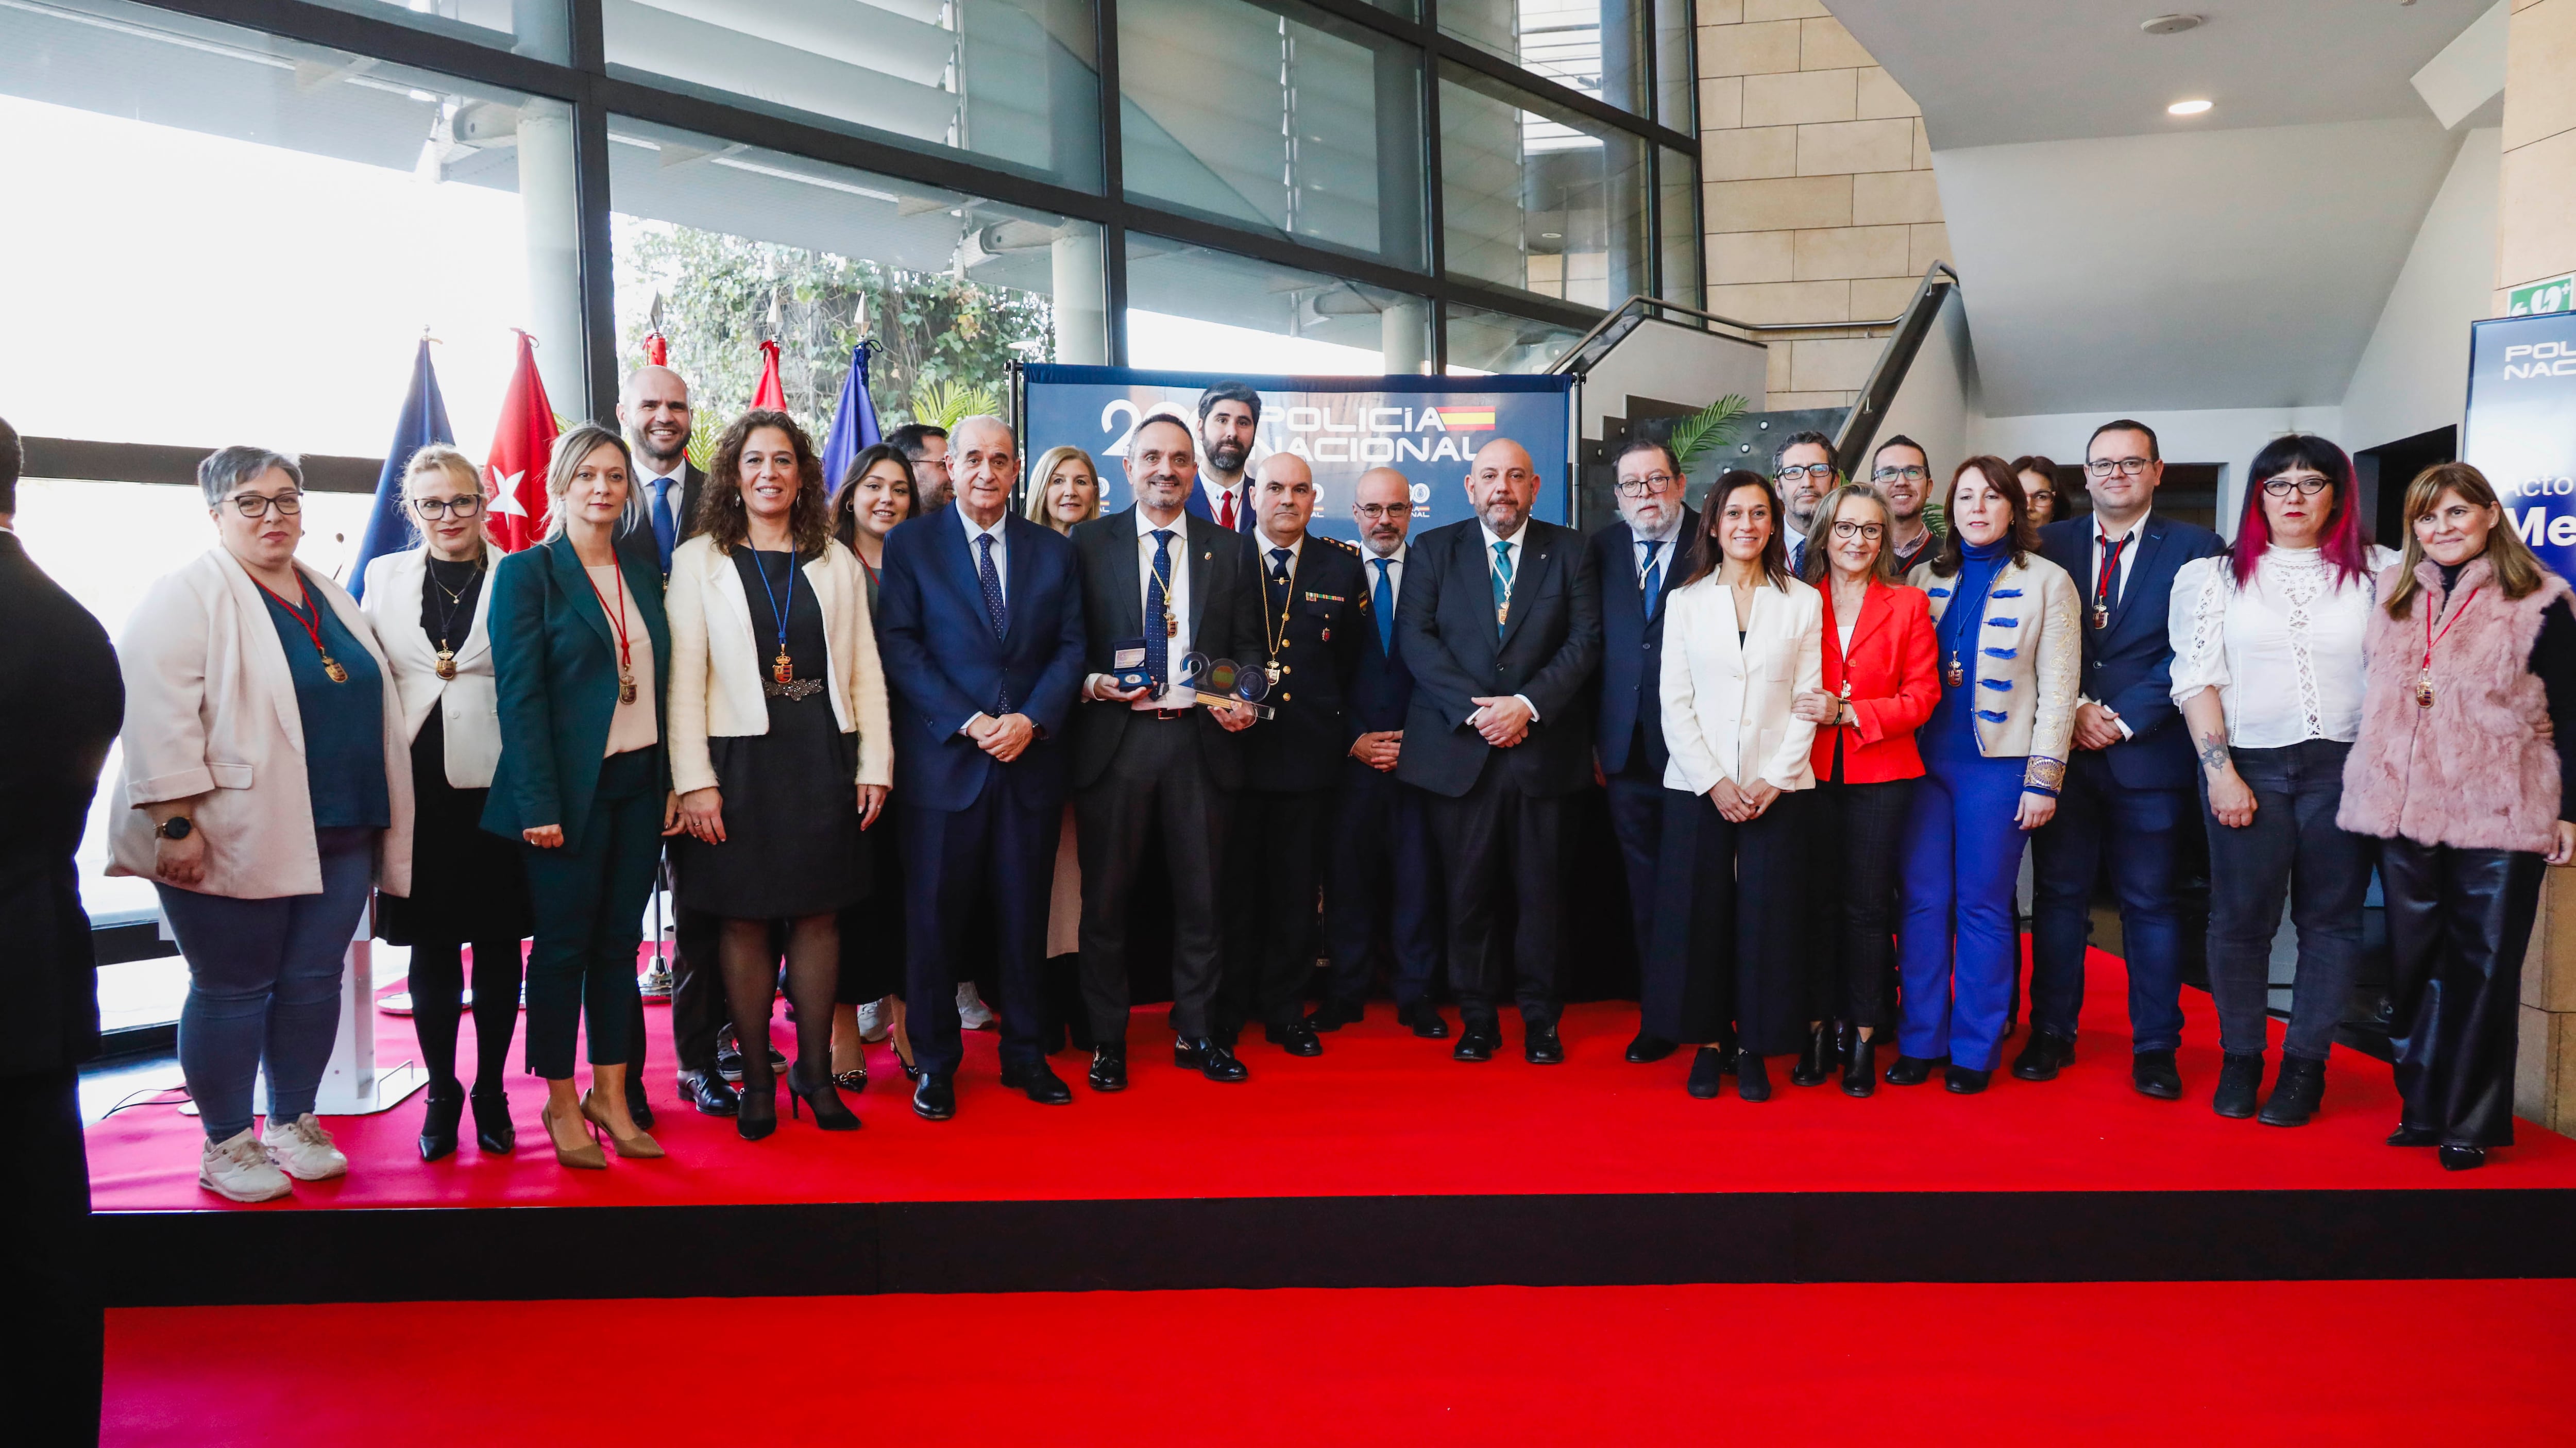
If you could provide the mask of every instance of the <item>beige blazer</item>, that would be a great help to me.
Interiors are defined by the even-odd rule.
[[[719,784],[711,763],[707,739],[766,734],[769,720],[764,686],[772,648],[756,637],[751,606],[731,555],[717,550],[712,539],[700,534],[674,551],[666,601],[672,641],[667,711],[673,787],[682,793]],[[848,547],[834,540],[802,572],[821,604],[826,640],[828,694],[839,728],[859,734],[856,784],[890,785],[892,758],[887,697],[861,565]]]
[[[505,555],[487,542],[485,586],[479,591],[467,633],[454,655],[455,678],[441,680],[436,671],[436,646],[420,623],[428,572],[426,546],[372,559],[366,569],[363,608],[390,663],[402,704],[404,739],[415,743],[434,705],[442,717],[445,778],[456,789],[488,789],[501,751],[495,679],[487,621],[491,598],[489,569]]]
[[[2081,676],[2081,610],[2077,587],[2065,570],[2033,551],[2020,564],[2006,563],[1990,587],[1975,645],[1982,678],[2007,685],[2002,689],[1974,687],[1973,722],[1982,755],[1989,758],[2028,757],[2024,784],[2054,794],[2062,782]],[[1913,569],[1907,581],[1927,594],[1936,626],[1954,599],[1956,579],[1934,576],[1929,560]],[[1940,660],[1946,691],[1950,660],[1945,652]]]
[[[1767,584],[1756,589],[1749,624],[1740,643],[1732,589],[1715,572],[1666,596],[1660,685],[1662,727],[1669,754],[1664,787],[1704,795],[1723,778],[1748,786],[1757,778],[1787,792],[1814,786],[1811,758],[1815,725],[1791,715],[1796,693],[1822,688],[1822,597],[1810,584],[1791,578],[1785,591]]]
[[[257,587],[237,560],[219,546],[157,582],[134,612],[117,646],[127,698],[111,841],[112,873],[152,876],[157,848],[152,823],[142,805],[206,795],[192,817],[208,844],[202,893],[239,898],[273,898],[322,892],[298,704],[286,654]],[[383,678],[384,759],[391,823],[379,836],[375,880],[385,893],[407,897],[410,888],[413,800],[402,705],[394,673],[368,619],[343,588],[298,564],[308,595],[325,603],[374,658]]]

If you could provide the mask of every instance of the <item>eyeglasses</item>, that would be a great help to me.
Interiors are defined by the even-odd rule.
[[[1846,521],[1837,521],[1832,526],[1832,535],[1838,539],[1847,540],[1857,537],[1875,543],[1882,538],[1884,531],[1883,525],[1875,523],[1857,523]]]
[[[1411,516],[1414,507],[1410,502],[1393,504],[1355,504],[1354,512],[1358,516],[1372,521],[1389,520]]]
[[[2120,475],[2131,477],[2142,476],[2149,466],[2152,460],[2135,456],[2118,460],[2102,459],[2088,461],[2085,465],[2087,472],[2093,477],[2099,479],[2111,477],[2115,471]]]
[[[1826,463],[1807,465],[1790,465],[1779,468],[1775,474],[1776,480],[1785,483],[1793,483],[1812,478],[1820,482],[1830,481],[1836,472],[1835,465]]]
[[[485,500],[479,495],[462,495],[449,499],[417,499],[412,504],[414,511],[423,518],[434,520],[445,518],[451,514],[461,519],[473,517],[482,511]]]
[[[253,519],[263,518],[272,508],[281,516],[296,516],[301,512],[301,492],[287,492],[272,498],[256,494],[240,494],[229,500],[242,516]]]
[[[2312,497],[2332,487],[2331,480],[2321,476],[2309,475],[2298,477],[2277,477],[2263,482],[2263,488],[2268,494],[2277,498],[2288,498],[2294,489],[2303,497]]]
[[[1872,481],[1882,483],[1900,480],[1920,483],[1927,480],[1929,476],[1928,467],[1910,465],[1902,467],[1885,467],[1876,469],[1872,474]]]
[[[1659,493],[1677,481],[1672,475],[1659,472],[1645,475],[1638,478],[1618,480],[1614,485],[1619,496],[1633,498],[1646,497]]]

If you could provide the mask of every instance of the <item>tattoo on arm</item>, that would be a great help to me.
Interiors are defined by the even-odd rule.
[[[2231,755],[2224,733],[2204,733],[2198,747],[2198,757],[2205,769],[2213,773],[2221,771],[2231,765]]]

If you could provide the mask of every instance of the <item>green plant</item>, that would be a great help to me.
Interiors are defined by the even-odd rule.
[[[1729,394],[1677,423],[1667,438],[1667,444],[1678,466],[1687,474],[1695,458],[1706,452],[1734,441],[1739,419],[1751,406],[1742,395]]]
[[[1003,409],[998,395],[983,383],[964,383],[945,379],[914,392],[911,403],[915,421],[934,425],[945,431],[952,430],[966,417],[982,414],[997,414]]]

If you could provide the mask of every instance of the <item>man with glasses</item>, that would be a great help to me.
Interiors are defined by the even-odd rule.
[[[1775,480],[1779,488],[1787,521],[1786,537],[1791,571],[1802,569],[1808,535],[1819,503],[1840,481],[1832,440],[1819,431],[1802,431],[1788,436],[1774,452]]]
[[[913,468],[916,492],[914,518],[948,506],[953,500],[953,483],[948,464],[950,433],[945,429],[931,423],[912,423],[885,434],[884,442],[902,452]],[[843,479],[825,479],[826,486],[836,490]]]
[[[1895,530],[1889,544],[1898,578],[1907,577],[1915,566],[1932,555],[1939,542],[1938,534],[1931,529],[1925,517],[1931,475],[1927,453],[1920,444],[1902,434],[1882,442],[1874,453],[1869,477],[1872,485],[1887,499]]]
[[[2031,1038],[2012,1069],[2020,1080],[2049,1081],[2070,1061],[2082,998],[2092,886],[2107,856],[2120,911],[2128,976],[2135,1090],[2157,1099],[2179,1099],[2182,1089],[2174,1058],[2181,1039],[2179,918],[2173,881],[2178,831],[2196,827],[2195,757],[2170,695],[2169,603],[2174,576],[2185,563],[2222,552],[2225,544],[2210,530],[2151,512],[2162,468],[2156,435],[2142,422],[2122,418],[2098,427],[2087,444],[2085,471],[2093,512],[2042,529],[2042,553],[2076,580],[2083,609],[2081,682],[2070,758],[2056,816],[2035,835]]]
[[[1686,480],[1665,443],[1633,436],[1614,462],[1619,519],[1591,537],[1589,548],[1603,643],[1594,748],[1626,874],[1637,954],[1641,961],[1647,944],[1659,853],[1667,752],[1660,722],[1661,648],[1665,597],[1688,568],[1682,554],[1698,534],[1699,514],[1684,504]],[[1642,1025],[1625,1052],[1627,1061],[1643,1064],[1664,1059],[1678,1046],[1645,1030]]]

